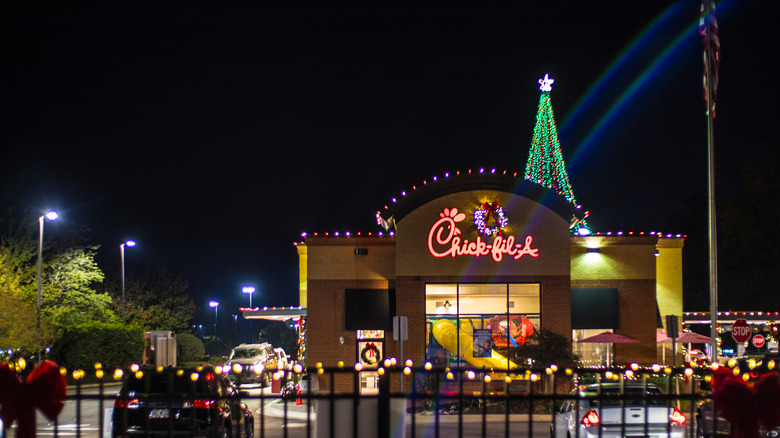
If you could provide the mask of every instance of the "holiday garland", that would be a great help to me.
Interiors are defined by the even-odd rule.
[[[362,362],[369,364],[374,364],[380,360],[380,352],[378,348],[375,343],[367,343],[363,349],[362,349],[360,354]]]
[[[484,202],[474,213],[474,224],[480,234],[496,236],[494,235],[500,235],[502,231],[508,224],[508,218],[504,215],[504,211],[497,201],[492,202],[494,203]],[[487,223],[492,216],[496,225],[492,227],[488,227]]]

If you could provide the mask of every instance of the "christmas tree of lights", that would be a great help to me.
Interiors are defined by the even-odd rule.
[[[551,189],[562,196],[578,208],[580,207],[575,198],[565,166],[561,151],[550,94],[554,80],[547,75],[539,80],[541,93],[534,132],[525,171],[524,179]],[[584,218],[578,222],[573,220],[571,228],[573,233],[589,234],[590,230]]]

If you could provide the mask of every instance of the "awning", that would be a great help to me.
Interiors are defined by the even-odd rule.
[[[300,306],[290,306],[288,307],[270,307],[240,308],[242,315],[245,319],[259,319],[277,321],[297,320],[307,315],[307,309]]]
[[[618,296],[616,288],[580,288],[582,289],[571,289],[571,315],[572,329],[576,330],[585,329],[619,329]]]
[[[395,289],[345,289],[345,313],[345,330],[392,330],[392,319],[395,314]]]

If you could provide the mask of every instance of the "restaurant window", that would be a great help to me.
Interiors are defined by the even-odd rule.
[[[613,332],[613,329],[578,329],[572,331],[573,337],[573,353],[578,356],[582,365],[588,367],[594,367],[607,365],[607,359],[610,354],[610,344],[600,343],[584,343],[580,341],[589,337],[597,335],[604,332]]]
[[[525,343],[540,325],[540,286],[536,283],[503,283],[477,284],[458,283],[454,284],[426,284],[426,322],[427,326],[426,359],[436,365],[482,367],[500,369],[515,365],[506,358],[511,350]]]

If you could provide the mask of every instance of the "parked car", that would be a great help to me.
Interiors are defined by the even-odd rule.
[[[276,356],[278,369],[289,370],[292,365],[289,360],[289,356],[286,353],[282,347],[274,349]]]
[[[205,366],[201,368],[190,368],[170,367],[159,370],[152,367],[142,367],[141,373],[129,374],[115,400],[112,416],[113,427],[112,438],[124,438],[154,436],[178,436],[183,435],[214,438],[224,438],[237,437],[252,438],[254,434],[254,420],[252,412],[241,400],[237,388],[223,375],[216,373],[213,367]]]
[[[554,416],[554,420],[551,426],[551,437],[556,438],[576,437],[591,438],[599,437],[608,438],[630,436],[646,436],[676,438],[684,438],[686,417],[666,399],[662,391],[656,385],[627,384],[623,386],[618,383],[583,385],[570,393],[568,398]]]
[[[757,382],[763,374],[773,371],[780,360],[780,355],[771,352],[763,354],[744,356],[726,359],[724,365],[739,369],[740,374],[746,377],[749,382]],[[719,415],[713,415],[713,400],[707,400],[698,407],[696,416],[697,422],[697,437],[731,436],[731,426],[729,422]],[[780,425],[768,431],[762,424],[759,429],[759,436],[763,438],[780,438]],[[711,391],[711,386],[703,381],[701,385],[705,391]],[[714,428],[717,421],[717,434],[713,435]]]
[[[696,438],[712,438],[720,436],[728,437],[731,436],[731,427],[730,423],[719,415],[716,415],[713,408],[714,405],[712,400],[707,400],[698,407],[696,413]]]
[[[270,343],[262,343],[258,344],[241,344],[233,348],[229,357],[223,366],[223,372],[229,376],[230,380],[238,384],[247,383],[260,383],[265,387],[269,386],[274,372],[278,369],[277,357],[273,347]]]

